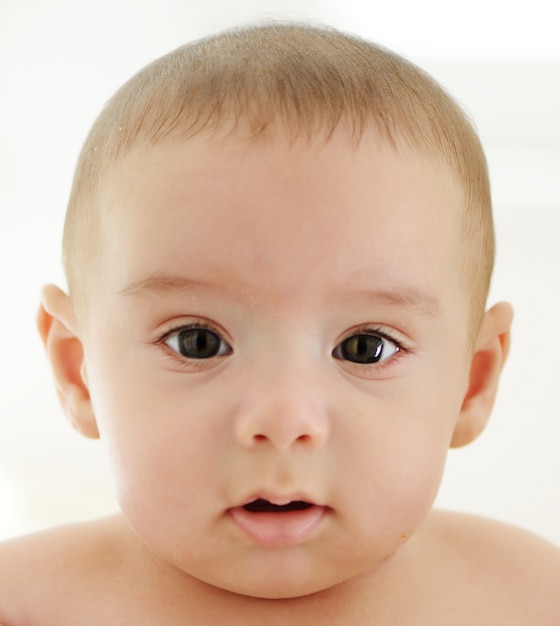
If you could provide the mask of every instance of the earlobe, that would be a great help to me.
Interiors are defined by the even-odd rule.
[[[451,447],[460,447],[466,445],[475,439],[483,430],[490,415],[496,395],[501,372],[508,355],[510,344],[510,330],[513,317],[512,307],[507,303],[503,302],[496,305],[486,312],[481,325],[472,359],[468,386],[459,417],[452,438]]]
[[[68,418],[76,430],[88,438],[98,438],[99,434],[91,403],[85,376],[84,356],[82,343],[76,332],[72,309],[68,296],[56,286],[48,285],[43,290],[42,299],[37,318],[38,329],[54,374],[59,399]]]

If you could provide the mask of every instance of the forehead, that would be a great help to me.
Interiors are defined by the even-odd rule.
[[[186,275],[198,280],[236,284],[249,291],[283,295],[309,292],[352,283],[358,288],[373,281],[384,289],[396,282],[413,286],[420,280],[433,291],[457,288],[459,227],[463,206],[462,192],[454,177],[433,159],[411,152],[398,152],[372,130],[355,146],[345,136],[335,136],[326,142],[292,142],[280,136],[262,141],[200,137],[129,151],[106,181],[102,205],[103,253],[110,265],[111,290],[120,291],[155,276],[169,277]]]

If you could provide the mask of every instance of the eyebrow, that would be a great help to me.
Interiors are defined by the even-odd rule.
[[[176,275],[165,275],[155,274],[134,282],[129,285],[119,292],[122,295],[139,295],[146,292],[157,293],[162,293],[176,291],[183,291],[196,288],[199,289],[209,288],[213,285],[209,282]]]
[[[437,298],[414,287],[407,286],[402,288],[390,289],[350,288],[344,297],[352,296],[367,300],[385,304],[393,307],[414,309],[427,318],[443,318],[443,312],[441,303]],[[122,295],[142,295],[146,293],[161,294],[194,290],[212,290],[216,289],[211,281],[201,280],[179,275],[155,274],[133,282],[118,293]]]
[[[443,317],[443,310],[441,302],[435,297],[416,288],[408,286],[400,289],[398,288],[393,290],[387,289],[365,289],[361,288],[351,292],[357,294],[365,299],[384,303],[391,306],[402,308],[413,308],[425,317],[439,319]]]

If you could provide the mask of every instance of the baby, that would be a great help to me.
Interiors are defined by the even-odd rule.
[[[560,625],[560,550],[526,532],[484,519],[432,510],[448,449],[474,440],[488,421],[509,344],[512,308],[504,302],[485,310],[495,251],[486,161],[475,133],[459,107],[427,74],[391,52],[334,30],[281,23],[229,32],[188,45],[152,63],[121,88],[97,119],[80,156],[65,225],[64,254],[69,294],[52,285],[45,287],[38,321],[64,410],[78,432],[103,442],[121,512],[114,516],[6,542],[0,549],[0,623],[4,626],[223,625],[524,625]]]

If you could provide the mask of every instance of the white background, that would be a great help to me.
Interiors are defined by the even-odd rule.
[[[560,544],[560,371],[557,332],[560,300],[560,63],[559,17],[553,3],[503,1],[410,3],[360,0],[224,1],[139,0],[83,2],[68,0],[0,0],[0,329],[0,539],[53,524],[100,515],[115,510],[99,444],[81,439],[64,421],[33,321],[42,283],[63,282],[59,259],[60,233],[75,160],[89,126],[107,98],[128,77],[147,62],[190,39],[250,20],[285,17],[324,22],[366,36],[395,49],[432,72],[465,106],[474,119],[487,149],[493,185],[498,235],[498,260],[491,300],[510,299],[516,308],[513,349],[492,420],[481,439],[464,449],[452,451],[437,505],[487,515],[526,527]]]

